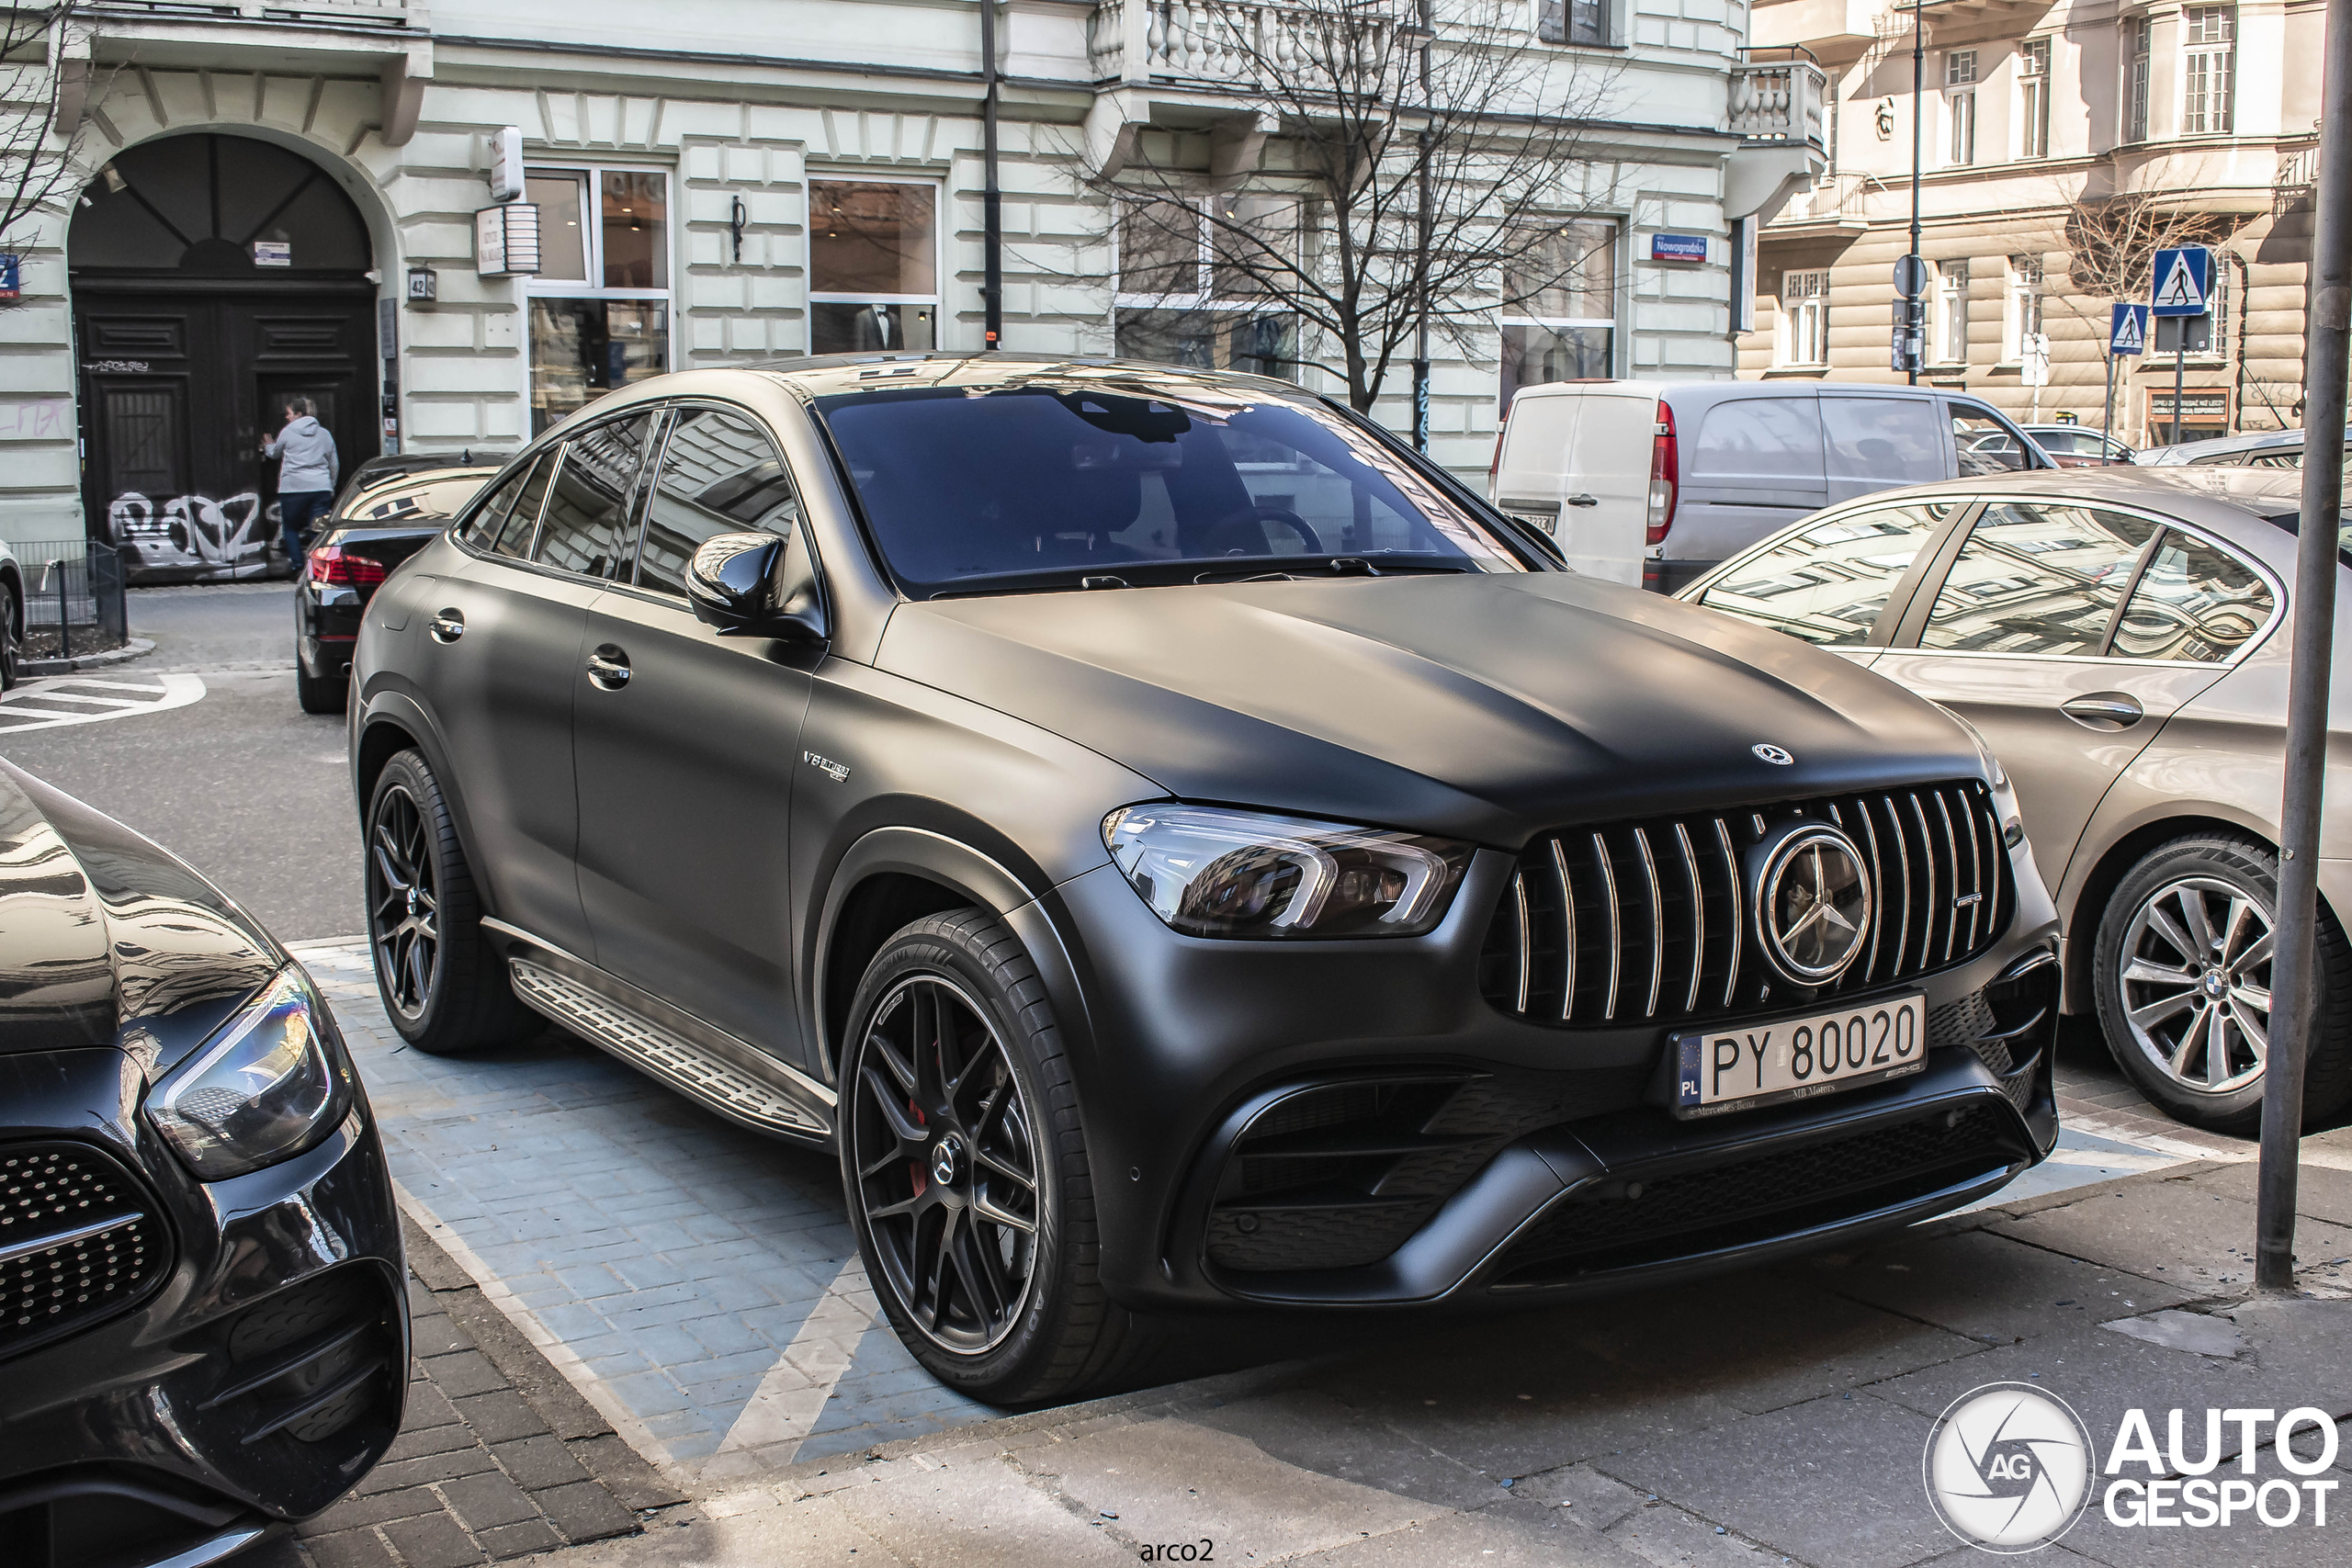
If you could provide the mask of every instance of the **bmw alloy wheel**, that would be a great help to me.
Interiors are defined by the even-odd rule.
[[[432,998],[440,961],[439,908],[432,848],[417,802],[406,788],[394,786],[381,796],[369,839],[367,880],[371,940],[387,998],[401,1015],[413,1019],[422,1015]]]
[[[2119,978],[2124,1017],[2134,1044],[2159,1071],[2183,1088],[2206,1096],[2227,1092],[2248,1085],[2262,1073],[2267,1055],[2273,941],[2271,911],[2244,890],[2214,878],[2190,877],[2165,884],[2141,903],[2125,931]]]
[[[944,1349],[967,1357],[992,1349],[1018,1325],[1032,1289],[1037,1256],[1040,1164],[1035,1123],[1001,1039],[977,1001],[944,976],[920,975],[900,981],[873,1010],[845,1128],[857,1190],[878,1264],[920,1331]]]

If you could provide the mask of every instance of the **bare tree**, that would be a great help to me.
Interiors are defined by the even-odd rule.
[[[2069,274],[2083,309],[2094,310],[2103,322],[2109,302],[2148,298],[2157,250],[2187,246],[2218,246],[2246,220],[2243,215],[2188,210],[2180,195],[2144,191],[2126,191],[2104,196],[2083,194],[2068,203],[2064,233],[2071,253]]]
[[[74,136],[58,130],[60,121],[77,122],[81,96],[89,87],[87,57],[74,58],[76,0],[58,0],[50,5],[9,6],[0,17],[0,250],[21,243],[18,229],[55,199],[70,176]]]
[[[1179,316],[1190,301],[1214,297],[1233,319],[1213,328],[1242,334],[1237,360],[1278,372],[1316,355],[1269,324],[1288,321],[1341,365],[1351,406],[1368,412],[1425,325],[1462,347],[1498,314],[1611,316],[1614,309],[1544,309],[1589,285],[1600,240],[1573,221],[1610,203],[1605,161],[1594,160],[1591,125],[1609,101],[1616,72],[1538,44],[1521,0],[1444,0],[1430,28],[1413,0],[1297,0],[1297,4],[1208,4],[1170,8],[1185,50],[1230,83],[1266,139],[1265,167],[1219,178],[1214,171],[1232,131],[1146,137],[1123,166],[1092,182],[1119,222],[1123,295],[1160,298],[1169,309],[1130,321],[1128,336],[1199,330]]]

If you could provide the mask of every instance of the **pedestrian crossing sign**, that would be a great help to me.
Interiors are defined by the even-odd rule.
[[[2151,308],[2140,304],[2117,302],[2112,305],[2109,351],[2112,355],[2137,355],[2146,353]]]
[[[2153,314],[2159,318],[2199,316],[2209,312],[2211,289],[2212,252],[2205,246],[2158,249],[2155,254]]]

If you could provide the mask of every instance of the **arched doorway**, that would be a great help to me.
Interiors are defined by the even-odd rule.
[[[127,547],[134,581],[206,580],[264,575],[275,539],[275,466],[260,457],[260,442],[278,430],[285,398],[308,397],[336,440],[345,471],[379,450],[370,244],[363,216],[326,171],[294,152],[252,137],[207,133],[162,138],[123,151],[81,193],[67,235],[80,374],[84,501],[92,533]]]

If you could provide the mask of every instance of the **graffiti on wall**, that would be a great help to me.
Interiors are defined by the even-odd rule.
[[[109,502],[107,514],[108,538],[127,554],[133,581],[167,577],[175,581],[216,581],[263,576],[268,570],[270,548],[278,533],[278,510],[275,502],[265,505],[255,491],[217,500],[196,493],[169,497],[159,502],[142,492],[128,491]]]

